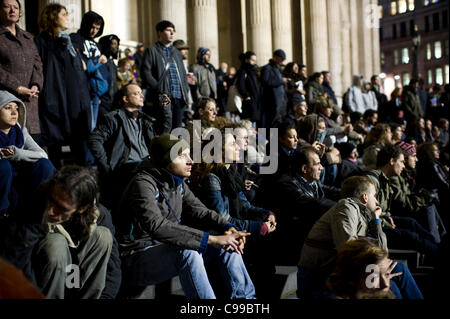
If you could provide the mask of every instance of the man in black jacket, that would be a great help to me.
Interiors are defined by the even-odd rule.
[[[149,157],[149,150],[148,146],[154,135],[152,120],[149,116],[141,112],[144,102],[144,97],[141,88],[136,84],[129,84],[122,89],[122,100],[123,106],[117,110],[108,113],[90,136],[88,140],[90,148],[97,162],[101,184],[104,189],[103,195],[106,197],[102,199],[108,204],[114,199],[119,199],[122,191],[125,187],[133,170],[145,159]]]
[[[251,234],[244,232],[239,232],[224,218],[216,212],[208,209],[196,198],[184,180],[190,176],[193,162],[189,154],[189,144],[167,133],[154,138],[150,146],[150,151],[153,155],[152,159],[144,161],[128,185],[117,208],[118,224],[118,235],[123,259],[124,283],[131,286],[145,286],[161,282],[178,275],[185,295],[189,299],[215,299],[216,296],[209,282],[204,263],[214,258],[220,268],[228,299],[240,298],[253,299],[255,295],[254,287],[241,257],[246,237]]]
[[[160,21],[156,26],[156,29],[158,37],[158,41],[146,49],[143,56],[141,70],[140,74],[143,82],[143,86],[147,91],[146,101],[152,103],[152,107],[144,110],[159,120],[155,129],[157,134],[166,133],[181,126],[185,110],[188,103],[189,89],[187,81],[187,76],[181,53],[173,45],[175,34],[175,26],[169,21]],[[159,98],[164,95],[169,97],[171,102],[171,107],[163,107],[159,102]]]
[[[4,257],[24,272],[25,276],[39,287],[47,298],[52,299],[76,298],[81,299],[116,298],[121,282],[121,270],[118,246],[114,236],[115,231],[109,212],[98,203],[98,187],[95,177],[87,168],[76,166],[65,166],[56,172],[54,176],[40,187],[28,203],[26,208],[17,213],[16,219],[12,221],[6,236]]]

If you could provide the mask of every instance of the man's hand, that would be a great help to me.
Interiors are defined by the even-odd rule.
[[[245,180],[245,189],[248,191],[251,189],[254,183],[253,181],[249,180]]]
[[[224,235],[218,236],[210,235],[207,243],[219,249],[225,249],[229,252],[235,252],[239,254],[243,254],[243,250],[245,243],[245,237],[252,235],[245,231],[238,231],[234,228],[230,228]]]
[[[330,164],[339,164],[341,162],[341,158],[340,153],[338,149],[333,147],[334,148],[331,148],[329,153],[331,157],[332,163]]]
[[[98,60],[98,63],[102,63],[103,64],[107,63],[107,59],[105,55],[101,55]]]
[[[268,220],[267,218],[266,225],[268,226],[269,232],[270,233],[276,230],[276,224],[277,226],[276,219],[275,215],[271,214],[273,215],[269,215]]]
[[[392,218],[393,217],[388,217],[388,219],[391,224],[393,229],[397,228],[396,227],[396,226]]]
[[[353,131],[353,125],[349,123],[350,124],[346,124],[342,126],[342,128],[346,134],[348,134]]]
[[[380,219],[381,214],[382,212],[381,207],[377,206],[374,212],[373,210],[371,213],[372,218],[375,219]]]
[[[319,153],[319,157],[322,158],[325,152],[326,148],[325,144],[321,143],[317,141],[315,141],[312,145],[312,147],[316,149]]]
[[[160,94],[159,97],[159,101],[161,106],[165,107],[171,103],[171,101],[169,97],[165,94]]]

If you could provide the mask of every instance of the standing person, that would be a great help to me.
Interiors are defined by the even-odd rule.
[[[186,74],[187,74],[187,81],[189,90],[188,91],[188,97],[186,118],[183,120],[187,121],[191,120],[194,113],[194,111],[192,107],[194,103],[191,91],[196,86],[196,81],[195,77],[193,73],[189,72],[188,66],[189,50],[189,46],[182,40],[180,39],[173,42],[173,46],[178,49],[182,56]]]
[[[118,236],[122,251],[124,275],[124,282],[133,286],[144,286],[164,281],[178,274],[184,293],[188,299],[215,299],[216,295],[211,286],[205,267],[205,261],[216,260],[221,272],[228,295],[232,299],[239,298],[254,299],[255,290],[241,256],[246,236],[251,235],[246,232],[238,232],[227,220],[214,211],[206,208],[194,195],[185,181],[191,174],[193,162],[190,157],[189,144],[167,133],[154,138],[150,146],[151,160],[144,161],[128,185],[117,208],[119,220]],[[216,233],[202,231],[203,227]]]
[[[41,13],[39,20],[40,34],[35,39],[36,45],[43,62],[45,80],[39,100],[39,111],[44,145],[48,147],[49,156],[56,168],[61,165],[62,152],[61,147],[69,144],[76,163],[80,165],[90,165],[93,161],[92,155],[87,148],[86,141],[91,126],[90,97],[87,79],[83,69],[81,57],[72,44],[70,37],[65,32],[68,27],[68,20],[66,8],[57,4],[52,4],[45,7]]]
[[[175,27],[172,22],[164,20],[155,25],[158,37],[158,41],[146,49],[143,56],[143,60],[141,68],[141,76],[143,83],[143,88],[147,90],[146,101],[152,103],[152,108],[144,111],[155,117],[159,125],[155,129],[156,133],[169,132],[170,130],[181,126],[185,110],[188,103],[189,90],[186,73],[181,53],[172,45],[175,35]],[[166,107],[160,102],[163,95],[166,95],[170,100],[172,104]]]
[[[338,104],[335,93],[331,86],[331,73],[328,71],[322,71],[323,78],[323,82],[322,85],[324,89],[324,92],[328,94],[328,96],[332,99],[334,104],[336,105]]]
[[[368,81],[363,81],[362,94],[362,99],[363,97],[365,111],[370,110],[378,111],[378,104],[375,93],[371,89],[371,83]]]
[[[243,99],[242,112],[241,119],[247,119],[260,125],[261,115],[261,85],[257,75],[257,63],[256,65],[257,58],[255,53],[251,51],[248,51],[241,56],[242,64],[236,75],[237,80],[236,85],[239,93]]]
[[[111,111],[112,111],[114,99],[115,96],[118,91],[117,74],[117,67],[113,61],[118,59],[118,55],[120,43],[120,39],[116,35],[112,34],[105,36],[101,37],[99,41],[99,45],[101,52],[107,59],[106,66],[109,72],[111,79],[111,84],[108,92],[101,97],[101,101],[99,109],[99,118],[103,117],[106,114]]]
[[[145,46],[142,44],[138,44],[136,48],[136,51],[133,56],[138,73],[139,72],[142,65],[143,54],[145,50]]]
[[[228,90],[228,84],[226,80],[227,78],[226,79],[228,72],[228,64],[225,62],[221,62],[220,65],[219,69],[215,70],[217,82],[217,99],[218,107],[222,110],[224,110],[227,104]]]
[[[353,78],[353,83],[351,87],[349,89],[347,96],[346,95],[347,101],[344,102],[348,105],[349,110],[345,110],[343,107],[344,112],[358,112],[362,114],[364,114],[365,110],[365,106],[362,94],[363,79],[363,75],[354,75]]]
[[[280,49],[278,49],[273,52],[273,56],[267,65],[263,66],[261,72],[261,81],[263,90],[262,101],[262,127],[266,128],[275,127],[277,123],[282,117],[286,115],[286,105],[287,99],[285,89],[285,85],[288,81],[288,78],[283,78],[281,70],[281,65],[286,59],[286,55],[284,51]]]
[[[30,33],[23,31],[17,24],[21,15],[21,2],[17,0],[0,0],[2,6],[0,13],[0,89],[8,91],[24,101],[28,111],[27,128],[30,134],[35,137],[40,144],[39,134],[41,134],[38,111],[38,98],[43,85],[42,62],[34,44],[33,37]]]
[[[100,97],[108,91],[111,84],[111,79],[108,70],[105,66],[107,62],[107,57],[101,53],[99,46],[95,41],[95,38],[99,37],[103,34],[104,24],[104,19],[98,14],[92,11],[89,11],[83,15],[80,28],[77,32],[70,35],[74,48],[79,52],[80,52],[84,62],[85,70],[88,76],[91,102],[91,114],[92,118],[91,127],[91,131],[96,128],[100,103]],[[99,78],[99,73],[101,73],[101,78]]]
[[[371,78],[371,91],[373,91],[376,97],[377,102],[378,106],[378,111],[380,119],[382,122],[386,121],[388,114],[389,111],[388,106],[388,101],[387,96],[383,93],[381,91],[382,88],[381,81],[380,77],[377,75],[373,75]]]
[[[203,97],[209,97],[217,100],[217,87],[215,70],[214,66],[210,63],[211,57],[211,53],[210,49],[204,47],[200,47],[197,52],[196,61],[197,63],[192,66],[191,70],[195,77],[197,82],[196,99]]]
[[[421,105],[420,98],[418,93],[419,87],[419,81],[416,79],[411,79],[408,86],[405,86],[403,90],[402,103],[402,107],[405,113],[405,119],[408,121],[417,120],[425,115]]]

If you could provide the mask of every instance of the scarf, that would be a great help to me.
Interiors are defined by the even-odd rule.
[[[66,45],[67,49],[72,56],[74,57],[76,56],[76,52],[75,48],[74,48],[70,37],[67,33],[63,31],[59,31],[58,37],[64,40],[64,42]]]
[[[20,127],[16,124],[15,126],[11,127],[11,128],[8,134],[6,134],[2,131],[0,131],[0,148],[4,148],[10,146],[15,146],[18,148],[22,148],[24,145],[24,136],[22,131]]]

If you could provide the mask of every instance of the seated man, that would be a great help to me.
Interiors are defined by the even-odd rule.
[[[276,186],[274,187],[277,191],[273,198],[279,205],[276,210],[280,212],[278,220],[279,232],[274,237],[281,236],[280,243],[286,240],[285,236],[297,243],[293,246],[300,249],[303,239],[317,220],[329,209],[335,205],[340,195],[340,189],[322,184],[320,178],[323,167],[322,167],[318,153],[313,147],[303,147],[294,154],[292,161],[292,173],[283,175],[277,182]],[[297,259],[296,253],[291,251],[289,255]],[[288,248],[292,251],[292,246]]]
[[[100,181],[104,192],[102,200],[105,204],[112,205],[115,199],[119,197],[125,187],[133,170],[140,164],[142,160],[149,157],[148,145],[154,136],[152,120],[149,116],[141,112],[144,102],[144,97],[141,88],[136,84],[129,84],[121,90],[123,106],[120,108],[105,115],[103,121],[97,125],[96,129],[92,132],[88,140],[89,146],[95,158],[98,165]]]
[[[114,229],[109,212],[103,207],[97,205],[99,192],[97,183],[95,178],[87,168],[76,166],[65,166],[56,172],[54,176],[46,182],[37,190],[33,199],[29,201],[29,207],[18,213],[16,222],[11,223],[6,240],[4,257],[24,272],[28,279],[36,283],[46,297],[50,299],[74,298],[79,299],[96,299],[100,298],[115,299],[119,289],[121,278],[120,261],[117,243],[114,238]]]
[[[435,256],[438,252],[438,247],[433,236],[420,225],[414,218],[406,217],[392,216],[391,213],[393,198],[395,197],[394,190],[390,185],[390,178],[394,176],[400,176],[405,166],[405,160],[404,155],[401,149],[391,144],[388,144],[378,152],[377,159],[377,165],[378,169],[368,171],[366,174],[371,180],[375,186],[377,192],[376,196],[383,213],[381,217],[383,229],[388,239],[390,248],[405,249],[412,249]]]
[[[190,151],[188,143],[167,133],[153,139],[149,149],[153,159],[143,161],[125,190],[117,210],[119,239],[123,259],[124,283],[130,286],[145,286],[159,283],[178,275],[185,295],[189,299],[215,299],[216,295],[212,288],[207,275],[204,262],[213,259],[217,260],[229,298],[244,298],[253,299],[255,295],[254,287],[243,262],[242,255],[245,239],[250,233],[236,231],[228,221],[212,210],[207,209],[193,194],[184,179],[190,176],[193,162],[189,155]]]
[[[302,299],[317,297],[315,293],[323,287],[335,264],[337,252],[346,242],[361,237],[371,237],[378,246],[387,252],[387,240],[380,223],[381,210],[375,197],[375,187],[369,178],[362,176],[354,176],[345,180],[342,185],[342,199],[332,208],[323,215],[314,225],[308,235],[303,246],[299,263],[298,277],[298,294]],[[394,293],[399,297],[411,298],[422,297],[414,283],[414,289],[399,292],[397,287],[405,287],[401,282],[398,286],[392,285]],[[404,271],[405,265],[398,263],[394,271]],[[414,280],[410,277],[407,281]],[[403,280],[407,278],[396,278]]]

